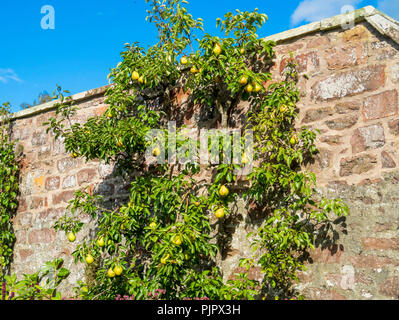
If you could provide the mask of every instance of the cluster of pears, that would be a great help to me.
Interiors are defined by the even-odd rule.
[[[240,78],[239,82],[241,85],[245,85],[245,90],[247,93],[256,92],[256,93],[262,90],[263,87],[257,82],[248,83],[248,78],[244,75]]]
[[[122,274],[123,270],[122,266],[120,264],[116,264],[114,268],[111,267],[107,272],[107,275],[111,278],[116,277],[114,276],[118,276]]]
[[[141,84],[147,84],[147,81],[142,77],[144,76],[140,76],[140,75],[137,71],[133,71],[132,76],[131,74],[131,78],[135,81],[137,81]]]
[[[223,198],[229,195],[229,190],[226,186],[222,185],[219,190],[219,196]],[[219,219],[223,218],[225,214],[224,209],[225,208],[221,207],[217,209],[215,213],[215,216]]]

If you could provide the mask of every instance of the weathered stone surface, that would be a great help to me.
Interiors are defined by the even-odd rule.
[[[365,120],[371,120],[383,118],[399,114],[398,113],[398,95],[397,90],[394,89],[377,94],[369,97],[365,99],[363,107],[363,113]]]
[[[309,71],[309,69],[314,70],[319,68],[319,58],[316,52],[309,52],[311,53],[306,53],[294,56],[294,60],[298,65],[297,70],[300,74],[301,73]],[[281,61],[280,66],[280,73],[281,75],[285,74],[287,65],[290,60],[290,58],[285,58]]]
[[[52,198],[52,203],[55,205],[62,203],[66,203],[74,197],[74,191],[64,191],[57,194],[54,194]]]
[[[311,257],[313,261],[313,262],[332,263],[340,263],[343,255],[344,249],[342,246],[334,245],[331,249],[325,248],[327,249],[316,248],[310,252]]]
[[[42,229],[40,230],[34,230],[29,233],[29,243],[32,244],[38,244],[49,243],[55,240],[55,231],[52,229]]]
[[[329,129],[336,130],[342,130],[350,128],[354,126],[358,121],[358,116],[356,115],[350,115],[348,116],[342,117],[327,121],[325,123],[328,127]]]
[[[81,169],[77,174],[77,180],[79,185],[84,184],[82,183],[87,183],[92,181],[96,174],[96,170],[94,169]]]
[[[399,297],[399,277],[391,277],[383,281],[385,282],[381,284],[379,289],[379,293],[386,296],[392,297],[396,299]]]
[[[347,259],[354,267],[361,268],[373,268],[375,269],[385,267],[391,265],[395,265],[393,266],[399,265],[399,262],[392,259],[386,257],[382,257],[370,254],[371,255],[354,255],[347,258]]]
[[[351,96],[368,91],[376,90],[385,84],[385,65],[375,65],[373,66],[369,66],[361,69],[333,75],[325,79],[315,83],[312,88],[312,98],[317,101],[323,101]]]
[[[47,198],[45,197],[33,197],[31,202],[30,209],[40,209],[46,207],[47,207]]]
[[[352,151],[353,154],[361,152],[366,150],[379,148],[384,146],[385,140],[384,130],[381,124],[372,125],[356,129],[351,139]]]
[[[392,66],[392,71],[391,73],[392,81],[395,83],[399,82],[399,64],[396,64]]]
[[[381,155],[382,168],[395,168],[396,166],[396,165],[395,161],[394,161],[389,153],[385,151],[383,151],[382,150]]]
[[[302,121],[303,123],[307,123],[317,121],[325,118],[334,114],[334,110],[330,107],[323,107],[325,108],[320,108],[307,110],[304,117]]]
[[[357,100],[354,101],[342,102],[337,103],[335,106],[335,111],[340,114],[346,114],[351,112],[360,110],[361,103]]]
[[[366,40],[370,38],[371,34],[364,25],[358,25],[353,28],[349,29],[342,33],[342,41],[352,43],[356,41]]]
[[[320,137],[320,141],[326,143],[330,145],[339,145],[343,143],[342,140],[342,136],[338,135],[325,135],[327,136],[322,136]]]
[[[45,131],[46,130],[42,130],[34,132],[32,138],[31,142],[32,146],[41,146],[47,143],[47,135]]]
[[[101,183],[98,187],[98,192],[100,195],[109,196],[113,194],[115,189],[115,186],[113,184],[109,183]]]
[[[375,167],[377,161],[375,156],[365,154],[367,155],[362,155],[349,158],[343,158],[340,163],[340,176],[342,177],[351,175],[364,173],[369,171]]]
[[[361,44],[356,46],[349,46],[337,47],[326,49],[326,52],[325,52],[328,69],[333,70],[338,70],[358,65],[365,62],[365,57],[362,56],[362,48]]]
[[[390,130],[390,132],[396,135],[399,135],[399,119],[396,119],[388,122],[388,126]]]
[[[69,170],[77,167],[78,162],[77,160],[70,157],[69,157],[61,159],[57,163],[57,167],[60,173],[64,173],[69,171]]]
[[[362,238],[361,240],[364,247],[369,250],[399,250],[399,238],[388,239],[380,238]]]
[[[103,163],[99,164],[99,173],[101,178],[105,178],[111,175],[113,171],[113,166],[108,164],[104,164]]]
[[[28,258],[34,254],[34,251],[30,249],[20,249],[19,251],[19,255],[21,262],[25,262]]]
[[[69,175],[71,176],[66,176],[63,180],[62,185],[63,189],[71,188],[76,186],[76,176],[74,175]]]
[[[46,190],[50,191],[55,190],[57,190],[60,186],[60,177],[58,176],[54,176],[56,177],[50,177],[46,178],[45,186]]]

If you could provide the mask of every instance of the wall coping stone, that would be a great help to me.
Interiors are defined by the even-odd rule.
[[[398,44],[399,44],[399,22],[371,6],[367,6],[353,12],[342,14],[305,25],[266,37],[265,40],[275,41],[278,44],[300,37],[310,34],[322,31],[326,31],[340,27],[348,21],[349,15],[355,13],[355,24],[366,21],[382,34],[390,38]],[[56,104],[60,102],[59,100],[55,100],[30,108],[13,113],[10,117],[14,120],[29,117],[41,113],[52,110],[56,108]],[[111,85],[107,85],[97,88],[88,90],[71,96],[72,101],[76,102],[88,99],[97,96],[103,95]]]

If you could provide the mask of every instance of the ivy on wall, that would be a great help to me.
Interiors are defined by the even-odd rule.
[[[18,180],[19,167],[18,164],[18,157],[14,150],[15,142],[11,141],[10,134],[10,108],[9,103],[4,103],[0,108],[0,279],[3,280],[5,275],[8,273],[13,254],[13,248],[15,241],[15,235],[13,229],[12,218],[15,213],[18,206],[17,198],[19,185]]]

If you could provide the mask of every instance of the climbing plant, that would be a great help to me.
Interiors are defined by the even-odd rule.
[[[77,192],[69,207],[69,212],[56,223],[55,228],[67,233],[69,241],[74,242],[84,224],[77,218],[82,212],[90,215],[98,224],[94,237],[88,237],[78,244],[73,254],[76,260],[86,263],[94,275],[89,284],[80,282],[77,289],[86,299],[112,299],[121,295],[142,299],[153,297],[171,299],[193,299],[197,298],[226,299],[290,298],[298,295],[291,287],[298,271],[304,268],[307,250],[313,247],[321,225],[330,230],[333,217],[348,214],[347,206],[338,199],[325,199],[315,191],[315,176],[303,169],[318,151],[314,144],[316,133],[306,128],[296,128],[298,94],[294,60],[289,64],[286,79],[266,87],[271,78],[268,68],[274,56],[274,43],[259,38],[256,32],[267,20],[267,16],[257,11],[228,13],[216,22],[223,36],[214,36],[204,32],[202,19],[194,19],[181,0],[146,0],[150,5],[147,18],[158,29],[158,41],[146,50],[137,43],[127,44],[121,55],[122,60],[108,75],[112,85],[106,92],[106,101],[109,107],[104,115],[92,117],[84,124],[71,122],[77,110],[71,98],[61,95],[56,115],[45,124],[58,138],[62,137],[72,157],[82,157],[88,160],[97,159],[115,165],[115,172],[129,184],[129,195],[126,200],[110,207],[100,196],[84,190]],[[232,125],[231,116],[240,104],[247,103],[249,107],[246,129],[254,132],[254,154],[242,153],[239,163],[210,164],[204,168],[192,161],[178,166],[160,160],[169,155],[158,137],[147,139],[152,129],[157,129],[169,141],[167,120],[178,120],[179,92],[184,92],[188,102],[218,120],[212,126],[226,129]],[[260,216],[258,232],[247,234],[254,250],[254,256],[242,257],[239,266],[244,270],[226,282],[219,266],[220,254],[228,248],[229,242],[225,227],[241,214],[235,205],[240,200],[247,202],[249,214]],[[259,281],[248,276],[250,268],[260,265],[263,278]],[[178,131],[177,145],[197,144]],[[236,174],[250,162],[254,167],[247,177]],[[205,169],[209,174],[209,179],[199,179]],[[149,163],[148,149],[156,161]]]
[[[0,281],[8,273],[13,254],[13,248],[15,240],[15,236],[12,224],[12,218],[16,211],[18,204],[17,198],[18,190],[18,175],[19,169],[17,156],[14,150],[15,145],[14,144],[10,137],[10,107],[8,103],[4,103],[0,108]]]

